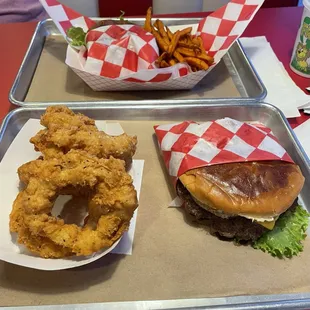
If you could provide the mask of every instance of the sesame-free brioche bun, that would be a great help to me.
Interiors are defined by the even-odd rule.
[[[225,218],[236,216],[241,216],[258,221],[272,221],[276,217],[290,208],[300,192],[304,183],[304,178],[299,167],[295,164],[282,161],[261,161],[255,162],[232,163],[213,165],[195,169],[188,171],[178,178],[191,195],[195,202],[201,207],[218,216]]]

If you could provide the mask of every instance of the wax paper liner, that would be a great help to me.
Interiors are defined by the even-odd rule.
[[[199,22],[197,34],[202,37],[205,48],[210,55],[214,56],[215,62],[207,71],[193,73],[187,64],[179,64],[173,67],[152,69],[159,50],[154,45],[154,39],[152,35],[142,31],[135,31],[131,32],[133,25],[125,27],[120,25],[106,26],[91,30],[88,35],[92,37],[91,41],[87,42],[87,47],[92,49],[91,57],[84,51],[77,52],[69,46],[67,54],[66,63],[93,89],[97,91],[107,90],[111,91],[120,90],[161,89],[189,89],[193,87],[208,74],[226,53],[230,47],[241,35],[262,4],[265,0],[233,0]],[[54,0],[40,0],[46,10],[64,36],[71,26],[79,26],[86,30],[91,28],[94,24],[91,19],[80,14]],[[110,40],[104,40],[102,36],[106,37],[106,31]],[[138,40],[132,45],[132,37]],[[96,30],[96,35],[90,34]]]
[[[169,173],[172,178],[175,186],[178,177],[187,171],[192,169],[211,165],[238,162],[256,161],[277,160],[281,160],[293,163],[291,158],[273,134],[270,129],[260,124],[253,124],[242,122],[228,118],[198,124],[191,121],[186,121],[178,123],[162,125],[154,127],[164,161]]]

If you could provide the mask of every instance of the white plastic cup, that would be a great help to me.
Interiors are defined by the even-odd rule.
[[[310,0],[303,0],[304,9],[299,30],[296,38],[290,65],[291,70],[297,74],[306,78],[310,78]]]
[[[153,13],[156,14],[165,14],[182,13],[197,12],[201,12],[203,7],[203,0],[153,0]]]

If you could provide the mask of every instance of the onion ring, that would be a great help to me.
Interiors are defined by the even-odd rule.
[[[124,133],[118,136],[111,136],[97,129],[94,120],[82,114],[76,114],[66,106],[49,106],[41,118],[41,124],[47,128],[38,132],[35,136],[31,138],[30,142],[34,144],[36,151],[40,151],[43,155],[44,159],[56,158],[72,149],[83,150],[90,154],[97,156],[99,158],[107,158],[112,157],[124,160],[128,166],[131,162],[134,154],[136,150],[137,140],[136,136],[131,137]]]
[[[23,165],[18,169],[20,180],[26,184],[25,189],[20,192],[14,202],[12,211],[10,215],[10,231],[18,233],[18,242],[25,245],[28,249],[44,257],[56,258],[71,255],[88,255],[110,246],[122,236],[123,232],[127,230],[135,209],[138,205],[136,192],[132,183],[132,179],[125,169],[125,162],[116,158],[101,159],[79,150],[72,150],[58,158],[34,160]],[[56,199],[60,194],[86,195],[88,199],[88,219],[84,226],[80,227],[74,224],[65,224],[63,220],[52,216],[51,212]]]

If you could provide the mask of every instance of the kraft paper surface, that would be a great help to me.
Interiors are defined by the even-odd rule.
[[[46,272],[29,269],[0,262],[0,306],[24,305],[84,303],[190,298],[231,296],[235,295],[268,294],[310,292],[310,236],[306,239],[304,252],[299,256],[292,259],[280,260],[248,246],[236,246],[230,242],[220,241],[211,235],[203,228],[194,223],[192,219],[185,215],[181,208],[167,208],[175,194],[159,151],[153,129],[154,121],[118,121],[127,134],[138,134],[138,149],[134,159],[145,159],[144,172],[132,256],[110,254],[91,264],[73,270]]]
[[[211,98],[237,98],[241,96],[223,61],[216,66],[211,73],[192,90],[162,91],[148,91],[104,92],[95,92],[64,63],[66,54],[67,44],[61,36],[49,36],[47,39],[26,97],[24,102],[50,102],[61,101],[65,102],[72,101],[87,101],[110,100],[130,100],[173,99],[188,99]]]

